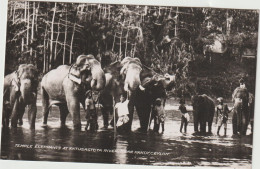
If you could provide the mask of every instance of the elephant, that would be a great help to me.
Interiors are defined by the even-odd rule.
[[[105,86],[105,76],[104,72],[101,67],[100,63],[95,59],[93,55],[80,55],[72,66],[62,65],[44,75],[41,82],[42,101],[43,109],[43,126],[47,126],[47,120],[49,112],[49,106],[53,104],[58,104],[60,111],[60,118],[61,126],[65,126],[66,118],[69,113],[71,113],[73,121],[73,125],[74,129],[81,129],[80,108],[80,102],[85,110],[85,101],[86,97],[85,95],[86,91],[90,90],[94,90],[98,91],[102,90]]]
[[[140,121],[140,126],[139,130],[143,132],[147,131],[149,125],[151,121],[151,117],[153,113],[152,114],[152,109],[154,105],[157,98],[160,98],[163,102],[163,106],[165,106],[166,98],[167,94],[162,80],[158,81],[153,79],[153,80],[143,84],[144,90],[137,89],[136,95],[135,99],[134,104],[136,108],[136,111]]]
[[[232,119],[233,131],[233,135],[238,135],[236,134],[242,135],[246,135],[248,125],[250,120],[250,116],[251,114],[249,108],[249,93],[247,89],[248,88],[243,88],[237,87],[234,91],[232,95],[232,99],[234,104],[233,116]]]
[[[16,71],[10,74],[5,76],[4,81],[4,87],[3,110],[3,116],[2,123],[3,127],[9,127],[9,118],[11,118],[11,127],[17,127],[18,120],[20,125],[24,124],[22,119],[25,111],[25,107],[28,106],[28,118],[31,130],[35,128],[35,122],[37,110],[36,105],[37,96],[38,78],[38,70],[34,65],[30,64],[21,64]]]
[[[139,130],[142,132],[146,132],[148,128],[151,121],[152,109],[155,103],[156,99],[160,98],[163,102],[163,106],[165,106],[165,104],[167,96],[167,91],[171,90],[174,86],[176,82],[176,77],[177,76],[166,73],[163,75],[156,72],[151,68],[147,66],[143,65],[141,75],[140,74],[141,83],[140,87],[136,90],[136,94],[134,100],[134,105],[136,109],[136,111],[140,121],[140,126]]]
[[[154,71],[150,68],[142,64],[138,58],[132,58],[126,57],[120,62],[112,63],[109,67],[105,68],[106,76],[106,80],[107,84],[103,92],[111,93],[115,100],[115,102],[119,102],[119,97],[123,92],[128,91],[129,106],[128,104],[129,112],[129,122],[124,125],[125,130],[131,130],[134,108],[135,106],[140,122],[141,130],[146,130],[148,125],[150,111],[154,101],[158,98],[163,98],[164,101],[166,97],[166,93],[165,89],[171,89],[173,86],[173,81],[175,81],[175,77],[168,74],[160,75]]]
[[[193,111],[194,128],[194,132],[197,133],[198,133],[198,125],[200,125],[200,132],[203,134],[207,133],[206,132],[206,123],[208,123],[208,133],[212,133],[212,125],[215,109],[214,101],[210,97],[205,94],[201,94],[203,95],[196,95],[192,96],[191,103],[192,101]]]
[[[133,99],[135,94],[135,90],[141,85],[140,75],[142,70],[142,65],[139,59],[137,58],[126,57],[121,61],[117,61],[112,63],[106,67],[104,69],[106,79],[106,83],[105,87],[103,91],[101,91],[100,98],[100,100],[103,104],[115,102],[119,102],[120,95],[121,95],[125,92],[129,93],[128,94],[128,99],[130,100],[128,105],[130,114],[129,116],[130,118],[130,123],[132,123],[133,112],[134,110]],[[113,109],[111,108],[105,108],[103,113],[102,111],[103,117],[103,118],[107,120],[109,118],[105,117],[108,116],[109,112],[106,111],[113,111]],[[107,121],[104,121],[104,124],[107,124]],[[113,99],[112,101],[106,99]],[[111,115],[113,113],[111,112],[110,112]]]

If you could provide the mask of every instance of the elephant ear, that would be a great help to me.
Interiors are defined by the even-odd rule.
[[[27,66],[27,64],[22,64],[20,65],[19,66],[17,71],[17,75],[19,79],[24,73]]]
[[[120,71],[120,75],[125,75],[129,64],[129,62],[127,63],[125,63],[121,69]]]
[[[124,65],[128,63],[134,59],[130,57],[125,57],[121,62],[122,65]]]
[[[139,58],[134,58],[133,57],[132,62],[140,66],[141,68],[142,66],[142,64]]]
[[[14,87],[15,91],[19,91],[20,89],[19,84],[18,86],[18,81],[17,81],[13,79],[11,83],[12,86]]]

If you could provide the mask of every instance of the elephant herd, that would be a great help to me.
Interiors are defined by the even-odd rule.
[[[157,73],[150,68],[142,64],[138,58],[127,57],[120,61],[115,62],[102,69],[99,61],[92,55],[80,55],[77,59],[75,63],[70,66],[66,65],[62,65],[50,71],[43,76],[40,84],[42,100],[43,126],[47,125],[49,110],[52,105],[57,105],[60,110],[60,120],[61,126],[65,125],[67,115],[70,113],[72,117],[74,129],[81,129],[80,104],[85,108],[86,92],[91,90],[98,91],[112,95],[114,102],[118,102],[121,94],[127,91],[129,100],[129,122],[126,126],[130,131],[135,107],[140,119],[141,128],[145,130],[146,123],[148,124],[146,119],[150,112],[153,101],[157,98],[161,98],[166,99],[166,89],[173,85],[176,77],[168,74],[162,75]],[[3,127],[8,127],[11,118],[11,127],[16,127],[23,124],[22,118],[25,111],[25,107],[28,106],[28,118],[30,124],[30,128],[35,128],[35,123],[37,110],[36,103],[37,98],[38,78],[37,68],[31,64],[23,64],[18,67],[17,71],[5,76],[4,83],[3,117],[2,122]],[[140,100],[144,99],[147,104],[143,104]]]
[[[62,65],[50,71],[44,75],[40,83],[42,102],[43,126],[47,126],[48,116],[50,107],[55,104],[60,108],[60,120],[61,126],[65,126],[67,114],[71,114],[73,122],[74,129],[81,129],[80,104],[85,108],[86,91],[97,91],[111,95],[114,103],[119,101],[120,95],[127,91],[129,102],[128,106],[129,112],[129,122],[125,125],[127,130],[131,130],[134,111],[135,109],[140,121],[140,129],[147,132],[151,110],[156,99],[160,98],[165,106],[166,96],[166,90],[171,90],[176,82],[175,75],[163,74],[157,73],[152,69],[142,64],[138,58],[126,57],[121,61],[114,62],[102,69],[100,62],[92,55],[79,55],[75,63],[70,66],[66,65]],[[38,84],[39,81],[37,68],[31,64],[21,64],[16,71],[4,77],[3,116],[2,123],[3,127],[8,127],[11,118],[11,127],[16,127],[23,124],[23,117],[26,105],[28,108],[28,119],[31,129],[35,128],[35,124],[37,109],[36,105]],[[233,127],[234,133],[238,132],[244,134],[248,124],[253,115],[253,107],[254,103],[253,96],[246,91],[241,89],[236,89],[233,94],[234,106]],[[198,133],[198,126],[200,126],[200,132],[206,132],[206,125],[208,122],[208,129],[211,133],[211,127],[214,115],[215,109],[214,101],[206,95],[193,95],[192,101],[194,120],[194,131]]]

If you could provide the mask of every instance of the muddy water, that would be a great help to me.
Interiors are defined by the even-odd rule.
[[[24,160],[59,161],[77,162],[110,163],[133,164],[162,165],[185,166],[208,166],[231,167],[251,168],[252,148],[252,137],[248,135],[242,138],[232,138],[232,127],[229,119],[227,137],[215,135],[217,127],[213,123],[213,135],[207,136],[193,136],[193,124],[189,122],[187,134],[179,133],[180,121],[180,113],[175,110],[167,110],[167,116],[164,133],[154,133],[151,131],[145,134],[137,132],[139,125],[138,119],[135,115],[132,128],[133,132],[129,133],[119,133],[115,134],[112,128],[107,130],[99,130],[95,134],[84,130],[86,121],[82,118],[82,122],[83,126],[81,131],[73,131],[70,115],[67,120],[67,128],[60,128],[59,123],[59,113],[57,107],[53,107],[49,119],[47,128],[41,128],[41,111],[39,106],[35,130],[30,130],[25,115],[24,120],[24,125],[16,129],[10,128],[2,131],[1,159]],[[102,127],[102,117],[99,112],[98,122],[100,127]],[[84,117],[83,109],[80,116]],[[223,135],[223,127],[220,133]]]

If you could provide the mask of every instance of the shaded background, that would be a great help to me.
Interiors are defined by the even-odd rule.
[[[153,68],[158,72],[174,74],[178,75],[179,79],[173,95],[180,96],[182,90],[189,92],[184,86],[188,84],[200,93],[204,93],[214,97],[230,98],[233,91],[238,85],[238,80],[243,76],[246,80],[247,87],[253,94],[255,90],[256,62],[256,56],[258,25],[259,14],[257,10],[245,10],[231,9],[152,6],[121,5],[43,2],[9,1],[8,6],[8,12],[5,75],[15,70],[20,63],[32,63],[36,65],[40,73],[44,74],[62,64],[72,64],[77,56],[81,54],[93,54],[101,62],[103,67],[116,60],[120,60],[126,56],[137,57],[141,59],[142,63]]]

